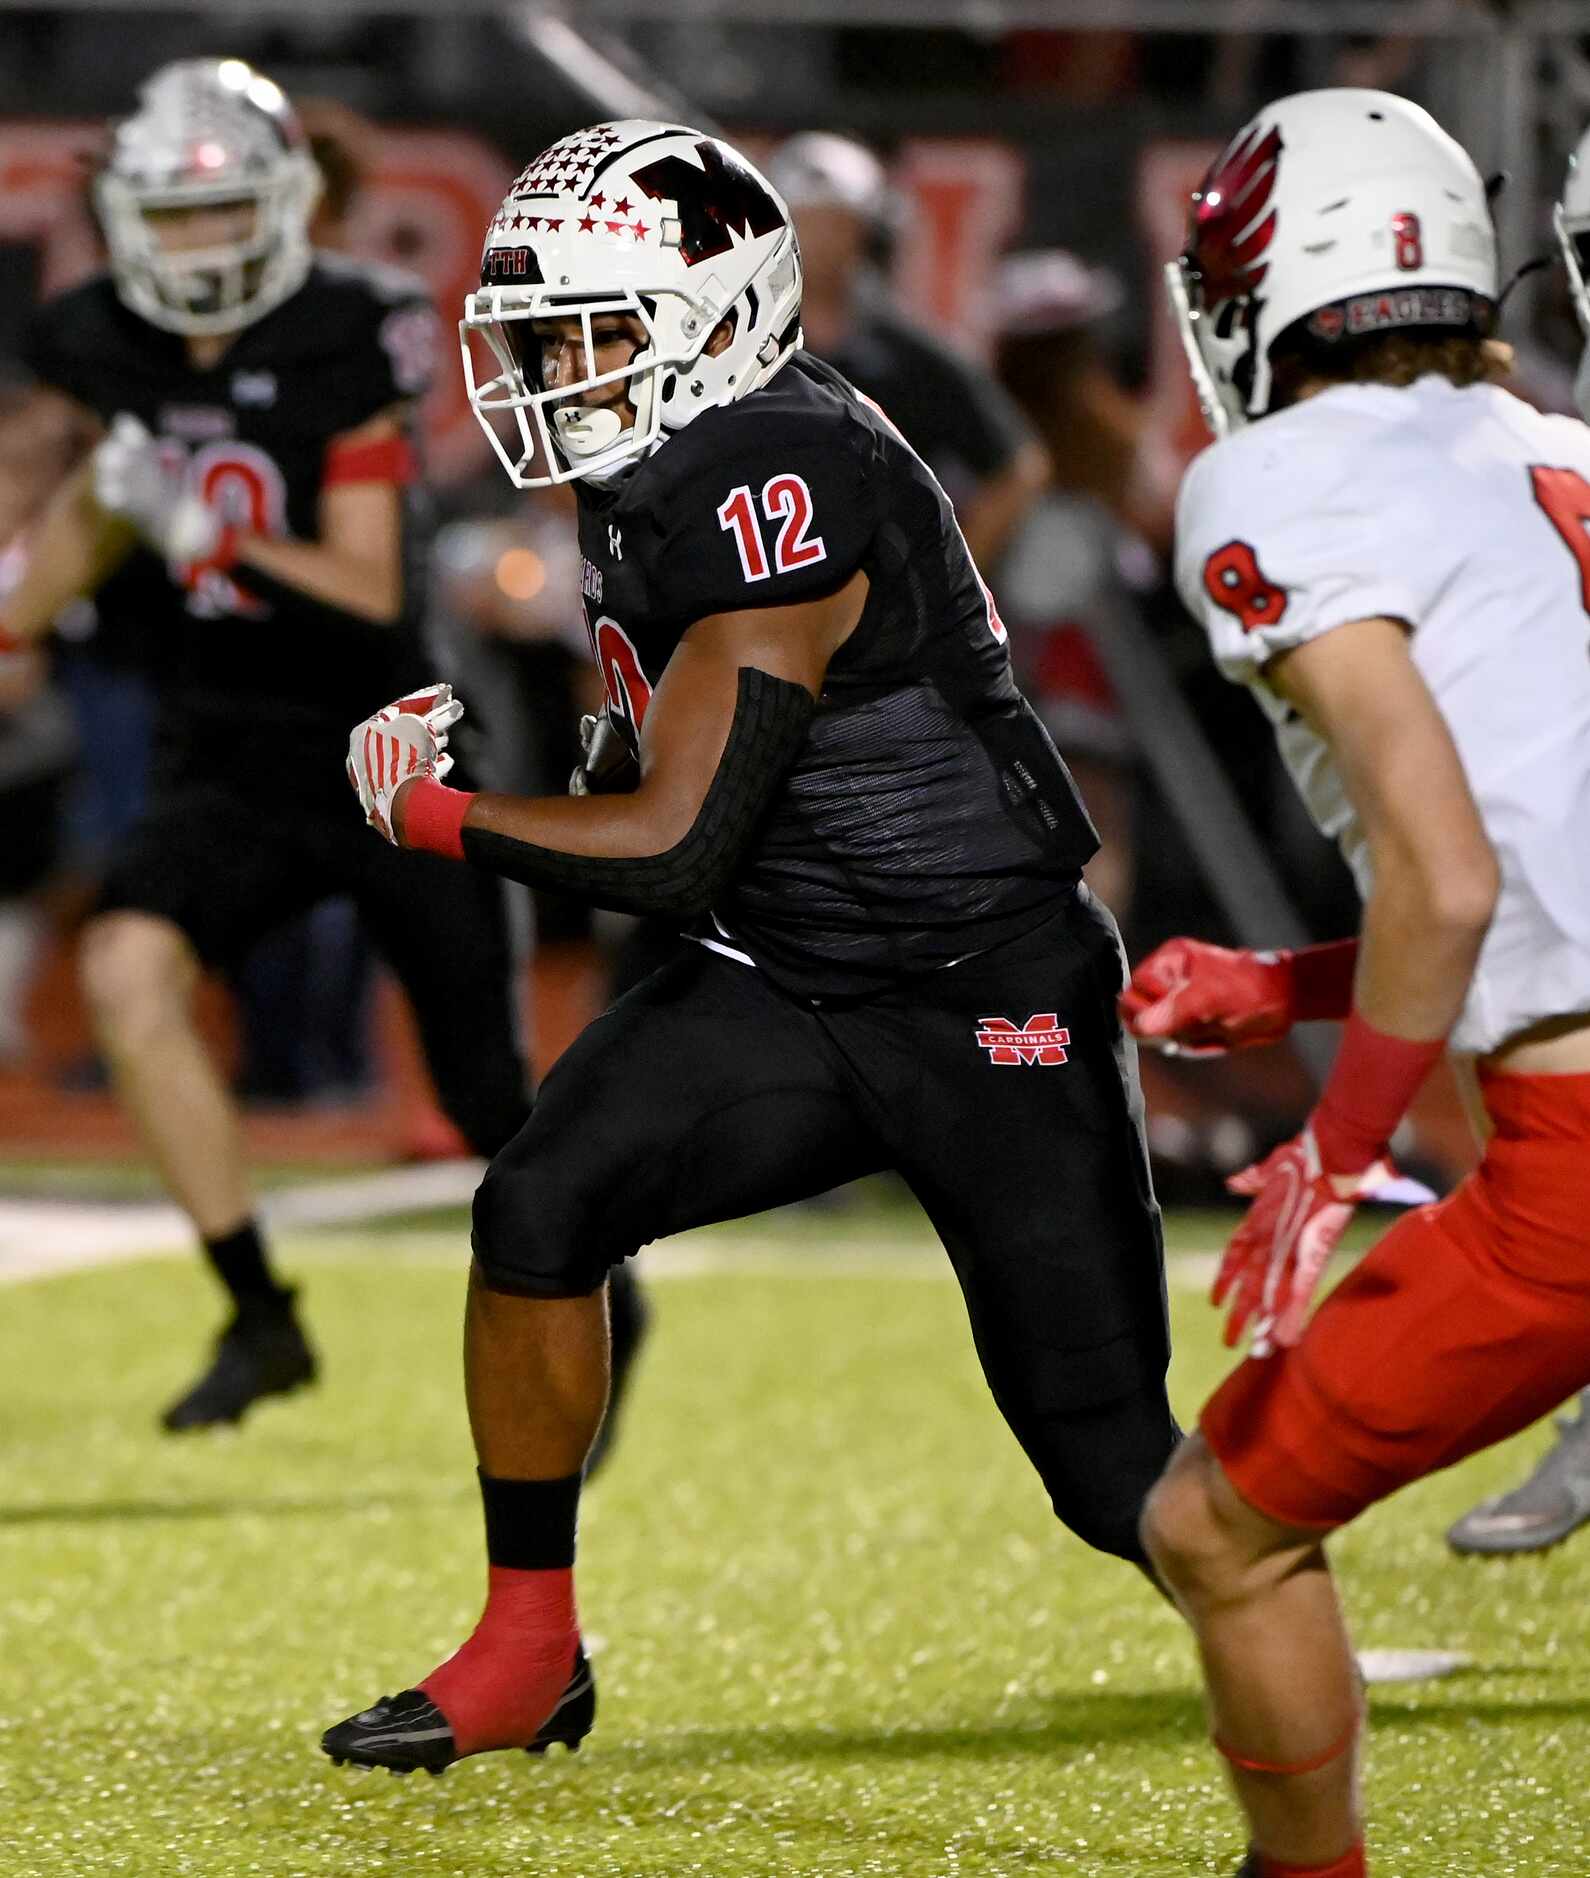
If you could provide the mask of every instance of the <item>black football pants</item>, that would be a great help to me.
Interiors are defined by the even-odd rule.
[[[907,1180],[944,1242],[966,1300],[977,1350],[995,1401],[1042,1477],[1060,1519],[1097,1548],[1139,1561],[1137,1514],[1179,1437],[1164,1390],[1169,1344],[1160,1223],[1151,1188],[1134,1068],[1115,1010],[1124,964],[1112,920],[1080,889],[1045,926],[1022,940],[863,1001],[813,1001],[784,993],[754,968],[701,947],[652,975],[591,1025],[551,1071],[526,1126],[494,1161],[475,1200],[474,1249],[488,1284],[527,1296],[588,1295],[613,1266],[653,1239],[818,1194],[861,1175],[892,1168]]]

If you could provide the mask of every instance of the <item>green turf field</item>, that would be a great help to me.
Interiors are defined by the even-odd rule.
[[[699,1239],[656,1284],[657,1327],[620,1453],[586,1505],[581,1585],[603,1702],[597,1732],[577,1757],[490,1756],[434,1781],[331,1769],[314,1746],[323,1726],[427,1670],[473,1623],[483,1572],[456,1367],[461,1244],[456,1230],[302,1237],[287,1248],[307,1287],[328,1377],[320,1391],[263,1409],[240,1433],[175,1443],[153,1434],[151,1417],[187,1371],[215,1307],[196,1268],[151,1262],[0,1290],[4,1487],[0,1491],[0,1875],[181,1874],[535,1874],[537,1878],[758,1878],[805,1874],[939,1878],[1055,1872],[1149,1878],[1234,1872],[1240,1842],[1203,1733],[1190,1649],[1177,1621],[1128,1571],[1061,1534],[981,1388],[954,1290],[909,1218],[877,1207]],[[1477,1668],[1450,1681],[1375,1692],[1371,1741],[1374,1870],[1391,1878],[1583,1873],[1590,1865],[1589,1536],[1540,1561],[1458,1565],[1440,1544],[1443,1524],[1540,1446],[1540,1432],[1382,1508],[1338,1549],[1361,1642],[1472,1651]],[[1176,1290],[1178,1404],[1189,1413],[1221,1368],[1213,1316],[1183,1284]],[[1219,1222],[1179,1221],[1177,1244],[1212,1249]]]

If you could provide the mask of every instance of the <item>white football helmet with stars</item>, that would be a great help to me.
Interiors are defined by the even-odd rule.
[[[105,231],[117,294],[132,311],[156,327],[189,336],[231,334],[249,325],[296,292],[308,276],[313,258],[308,229],[323,183],[295,113],[278,85],[239,58],[180,60],[157,70],[141,87],[136,111],[114,127],[110,156],[94,182],[96,205]],[[242,240],[203,250],[166,253],[149,218],[161,212],[233,203],[253,203],[254,226]]]
[[[599,481],[637,459],[703,411],[745,396],[767,382],[801,344],[799,317],[802,277],[797,239],[785,203],[754,167],[726,143],[687,127],[633,118],[596,125],[563,138],[543,152],[518,176],[487,231],[480,289],[468,297],[460,332],[470,403],[511,480],[524,489],[584,478]],[[588,372],[585,380],[549,391],[540,382],[539,351],[523,321],[579,318]],[[596,375],[591,320],[605,313],[639,321],[647,340],[622,368]],[[623,380],[636,417],[627,427],[616,410],[584,403],[591,390]],[[715,356],[705,348],[724,319],[732,320],[732,338]],[[501,420],[512,420],[507,442],[499,430]]]

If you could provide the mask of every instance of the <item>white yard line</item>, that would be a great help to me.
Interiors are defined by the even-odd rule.
[[[364,1258],[461,1267],[468,1256],[464,1234],[417,1227],[383,1236],[379,1248],[363,1249],[351,1235],[337,1230],[384,1217],[467,1204],[480,1177],[481,1163],[466,1161],[397,1168],[376,1174],[312,1182],[271,1193],[262,1203],[268,1223],[284,1229],[326,1234],[312,1256],[337,1262]],[[162,1204],[87,1202],[32,1198],[0,1201],[0,1285],[121,1263],[178,1256],[194,1248],[192,1227],[177,1208]],[[646,1250],[639,1261],[647,1277],[664,1280],[736,1271],[816,1280],[879,1276],[948,1281],[948,1262],[925,1233],[920,1245],[891,1246],[869,1236],[847,1236],[837,1219],[835,1233],[818,1247],[783,1242],[776,1232],[717,1230],[690,1234]],[[1169,1268],[1170,1286],[1179,1291],[1206,1290],[1213,1277],[1218,1255],[1201,1251],[1173,1256]]]
[[[177,1207],[162,1204],[83,1202],[31,1198],[0,1201],[0,1284],[134,1260],[167,1257],[193,1249],[193,1227]],[[268,1224],[299,1229],[345,1225],[429,1208],[467,1204],[481,1176],[483,1162],[453,1161],[395,1168],[376,1174],[307,1183],[266,1195],[261,1206]]]

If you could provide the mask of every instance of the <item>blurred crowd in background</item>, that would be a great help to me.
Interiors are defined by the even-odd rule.
[[[1183,829],[1220,805],[1184,800],[1193,770],[1168,758],[1192,736],[1259,837],[1274,883],[1316,938],[1350,932],[1356,905],[1343,868],[1306,825],[1249,699],[1217,680],[1167,581],[1175,485],[1202,432],[1160,304],[1158,265],[1177,249],[1187,193],[1224,136],[1264,96],[1331,81],[1388,86],[1442,109],[1468,52],[1445,42],[1366,35],[903,30],[644,22],[593,39],[531,9],[495,18],[51,11],[7,11],[0,74],[0,601],[41,506],[86,445],[11,364],[30,308],[102,263],[86,190],[106,115],[127,109],[137,80],[160,61],[201,52],[240,53],[273,74],[299,105],[327,181],[316,242],[410,267],[429,281],[443,320],[443,362],[425,415],[435,532],[429,579],[437,664],[469,703],[482,773],[515,792],[561,791],[576,760],[578,714],[594,708],[569,492],[515,493],[490,459],[466,406],[447,336],[475,275],[481,232],[518,165],[575,124],[643,109],[725,129],[762,161],[796,213],[806,268],[805,342],[881,403],[946,485],[1004,617],[1020,678],[1075,771],[1104,840],[1091,880],[1117,913],[1134,956],[1176,930],[1251,943]],[[0,1076],[39,1090],[94,1089],[101,1075],[71,1008],[71,937],[101,865],[138,814],[163,646],[136,594],[112,586],[62,619],[48,656],[0,677]],[[375,1077],[370,956],[349,909],[334,903],[266,939],[225,992],[240,1087],[258,1101],[326,1105],[364,1101]],[[1150,1094],[1161,1175],[1174,1197],[1194,1197],[1307,1108],[1307,1077],[1287,1052],[1190,1078],[1162,1065]],[[651,941],[553,896],[538,896],[532,923],[538,953],[583,947],[621,982],[642,967]],[[1526,395],[1569,410],[1572,325],[1548,284],[1513,331]],[[1544,230],[1544,195],[1513,223]],[[1430,1158],[1460,1154],[1432,1123]],[[1542,130],[1541,181],[1560,160]]]

